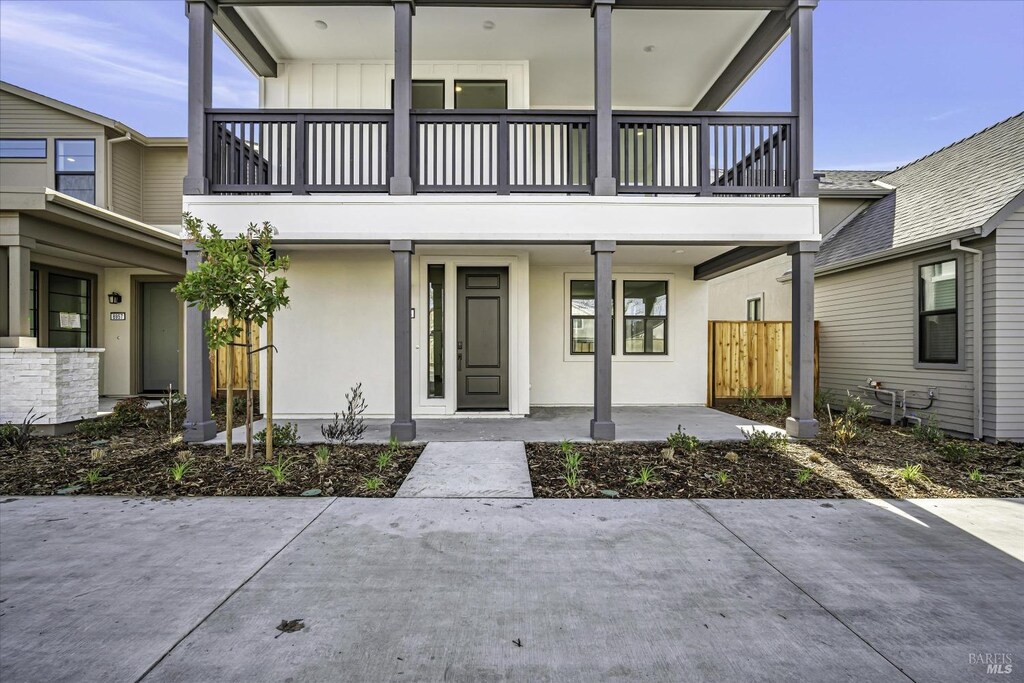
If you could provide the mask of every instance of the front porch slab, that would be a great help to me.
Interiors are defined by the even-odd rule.
[[[528,418],[472,417],[417,418],[416,442],[455,441],[515,441],[558,442],[566,439],[574,441],[590,441],[589,428],[592,410],[585,407],[535,407]],[[639,406],[613,408],[612,417],[616,425],[617,441],[662,441],[681,424],[685,432],[703,441],[743,440],[744,430],[753,427],[778,431],[773,427],[701,406]],[[329,421],[317,419],[285,420],[280,421],[297,423],[300,443],[320,443],[324,441],[319,428]],[[386,443],[389,438],[391,419],[368,419],[363,441]],[[236,444],[244,440],[244,428],[236,428],[233,433]],[[223,431],[210,443],[224,443]],[[255,428],[256,432],[265,428],[265,423],[259,420]]]

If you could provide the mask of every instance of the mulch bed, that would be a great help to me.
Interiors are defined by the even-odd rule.
[[[668,452],[665,443],[574,444],[582,454],[579,483],[575,489],[566,485],[563,453],[557,443],[527,443],[528,461],[536,497],[705,498],[737,498],[756,499],[811,498],[1024,497],[1024,446],[966,442],[971,448],[966,458],[950,463],[936,445],[916,437],[913,431],[870,422],[862,427],[860,437],[842,449],[834,447],[827,417],[818,438],[806,442],[790,443],[777,449],[756,447],[746,442],[703,442],[696,453]],[[782,421],[735,407],[730,412],[781,427]],[[921,465],[921,476],[909,482],[899,472],[907,465]],[[645,484],[637,481],[642,467],[653,468],[653,479]],[[981,473],[981,481],[971,481],[970,472],[976,469]]]
[[[387,445],[363,444],[333,447],[328,466],[319,469],[314,459],[315,444],[275,448],[275,456],[290,462],[285,483],[277,483],[271,473],[261,469],[266,463],[259,445],[252,460],[245,459],[244,442],[235,444],[232,457],[226,457],[224,447],[182,443],[179,432],[171,440],[157,410],[152,411],[151,426],[143,425],[125,429],[107,439],[96,439],[77,434],[60,437],[34,437],[26,451],[20,452],[11,447],[0,447],[0,495],[29,495],[78,494],[132,496],[294,496],[303,495],[389,497],[395,494],[421,452],[422,446],[401,446],[382,470],[376,457],[389,449]],[[192,461],[180,482],[174,481],[169,468],[183,459]],[[223,402],[214,408],[219,425],[224,423]],[[102,479],[88,483],[90,470]]]

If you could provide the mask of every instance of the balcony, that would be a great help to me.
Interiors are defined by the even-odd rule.
[[[387,110],[206,110],[207,174],[211,194],[387,193],[394,166],[393,113]],[[414,193],[487,193],[503,195],[519,193],[593,194],[595,174],[595,113],[587,111],[503,110],[424,110],[411,113],[411,169]],[[758,113],[613,111],[612,162],[617,194],[723,196],[792,196],[796,148],[793,142],[796,116]]]

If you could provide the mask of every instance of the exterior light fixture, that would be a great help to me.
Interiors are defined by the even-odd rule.
[[[676,254],[680,254],[685,253],[685,249],[675,249],[674,252]]]
[[[317,29],[321,30],[325,30],[328,28],[328,24],[323,20],[314,20],[314,25]]]
[[[115,291],[108,294],[108,302],[111,304],[118,304],[122,302],[122,295]]]

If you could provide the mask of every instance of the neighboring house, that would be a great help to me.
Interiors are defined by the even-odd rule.
[[[821,223],[824,236],[816,262],[815,312],[820,324],[820,387],[840,397],[873,379],[887,389],[906,391],[908,412],[929,420],[930,415],[951,432],[999,440],[1024,440],[1024,114],[1020,114],[889,173],[871,173],[852,187],[882,194],[828,230],[826,184],[830,176],[850,178],[857,172],[826,172],[822,186]],[[712,317],[733,318],[744,314],[747,298],[764,292],[769,318],[789,319],[789,310],[772,302],[788,295],[790,274],[786,263],[778,259],[736,272],[712,283]],[[975,350],[984,349],[980,364]]]
[[[180,240],[181,188],[187,158],[186,141],[180,138],[150,138],[118,122],[7,83],[0,83],[0,280],[4,285],[0,303],[0,422],[21,421],[29,410],[46,414],[42,424],[53,430],[67,429],[76,420],[96,415],[99,395],[116,397],[178,389],[181,381],[182,309],[170,289],[184,271]]]
[[[704,405],[707,379],[708,278],[787,252],[804,287],[796,299],[793,417],[787,427],[794,436],[813,435],[812,258],[819,242],[817,183],[812,170],[811,0],[754,0],[713,6],[705,0],[537,0],[527,3],[437,0],[298,3],[189,1],[189,166],[184,188],[184,210],[233,232],[251,221],[271,221],[279,231],[276,249],[291,256],[290,307],[275,318],[275,416],[320,419],[343,409],[348,388],[361,381],[371,416],[391,417],[394,437],[413,439],[417,416],[528,415],[535,406],[593,406],[593,438],[615,438],[613,405]],[[791,35],[792,109],[775,113],[723,112],[722,106],[787,35]],[[259,78],[259,109],[211,108],[213,28]],[[200,311],[189,310],[186,323],[188,396],[210,396]],[[215,433],[208,405],[190,400],[186,439],[203,441]],[[185,245],[191,268],[199,255]]]

